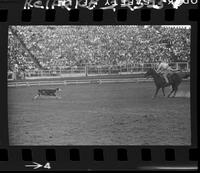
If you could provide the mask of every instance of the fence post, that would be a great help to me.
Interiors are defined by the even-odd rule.
[[[189,71],[189,63],[187,61],[186,65],[187,63],[187,71]]]
[[[88,68],[86,64],[85,66],[85,75],[87,78],[88,74]]]
[[[132,65],[131,63],[130,67],[131,69],[131,74],[133,72]]]
[[[179,65],[177,61],[176,63],[176,70],[180,69],[179,68]]]
[[[140,64],[142,65],[142,71],[141,72],[145,71],[144,70],[144,63]]]

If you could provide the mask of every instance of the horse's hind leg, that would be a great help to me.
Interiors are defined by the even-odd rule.
[[[151,98],[155,98],[156,97],[158,92],[160,88],[158,88],[157,86],[156,91],[153,97]]]
[[[165,96],[165,91],[163,86],[162,88],[163,96]]]

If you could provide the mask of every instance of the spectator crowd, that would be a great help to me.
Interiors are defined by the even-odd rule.
[[[8,66],[9,72],[17,71],[22,72],[33,70],[37,71],[41,69],[46,70],[73,67],[88,65],[94,65],[98,66],[105,65],[120,65],[148,63],[156,63],[160,58],[168,62],[190,62],[190,53],[191,31],[190,27],[175,26],[171,27],[156,25],[151,26],[149,25],[142,26],[122,25],[109,25],[107,26],[10,26],[17,34],[17,38],[9,28],[8,51]],[[37,60],[40,66],[35,62]]]

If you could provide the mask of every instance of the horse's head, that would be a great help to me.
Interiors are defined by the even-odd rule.
[[[147,78],[147,77],[152,76],[155,72],[156,71],[152,68],[149,68],[145,74],[144,76]]]

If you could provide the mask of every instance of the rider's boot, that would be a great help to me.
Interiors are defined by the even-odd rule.
[[[164,77],[165,81],[165,85],[168,85],[169,83],[169,81],[167,77]]]
[[[168,79],[164,80],[166,81],[166,85],[170,84],[169,83],[169,80]]]

